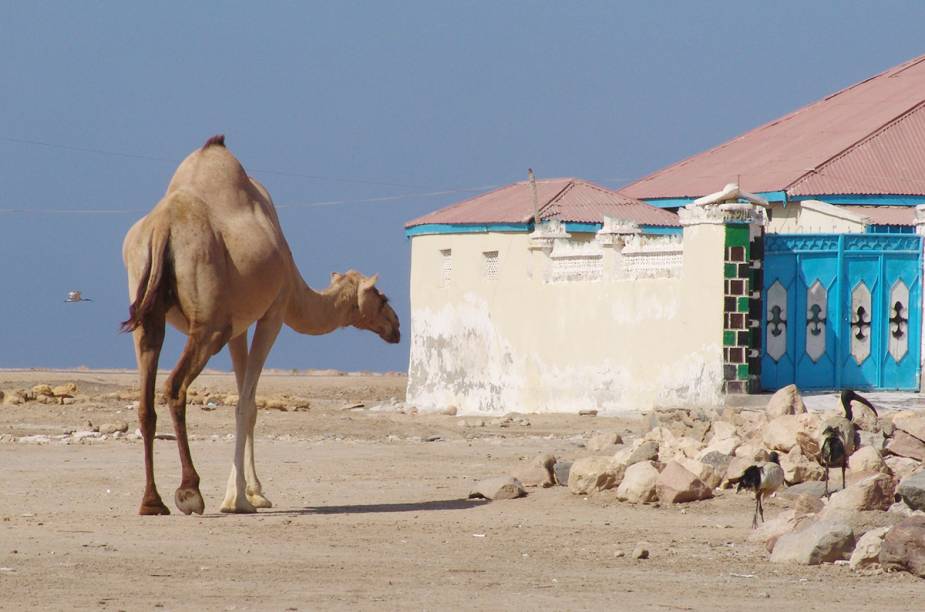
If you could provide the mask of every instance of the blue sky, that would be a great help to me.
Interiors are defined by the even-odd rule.
[[[540,177],[578,176],[616,187],[925,51],[921,33],[925,4],[918,2],[454,2],[0,2],[0,212],[0,237],[0,367],[134,367],[131,339],[116,332],[128,302],[120,251],[125,230],[159,200],[178,161],[212,134],[226,133],[228,146],[272,194],[297,262],[310,285],[324,287],[330,272],[352,268],[381,275],[380,287],[391,295],[403,322],[404,340],[396,347],[355,329],[307,338],[284,330],[268,360],[268,367],[403,371],[407,365],[409,245],[401,227],[406,220],[471,195],[468,190],[522,180],[531,165]],[[182,348],[182,336],[170,334],[161,363],[169,368]],[[63,304],[68,289],[81,289],[93,303]],[[230,368],[226,352],[214,357],[210,367]]]

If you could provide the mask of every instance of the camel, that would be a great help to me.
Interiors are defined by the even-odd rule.
[[[156,422],[154,382],[167,322],[188,336],[184,350],[166,381],[165,393],[176,434],[181,464],[181,483],[175,494],[175,505],[185,514],[204,512],[204,504],[186,436],[186,391],[212,356],[228,344],[239,397],[236,412],[234,459],[221,512],[248,513],[271,507],[255,471],[253,434],[256,421],[256,388],[265,361],[283,323],[302,334],[321,335],[349,325],[373,332],[390,344],[400,340],[399,321],[387,298],[375,286],[378,276],[366,277],[353,270],[331,274],[330,286],[318,293],[307,285],[295,264],[268,191],[248,174],[224,144],[224,136],[214,136],[180,163],[159,203],[127,232],[123,246],[123,258],[127,270],[130,306],[122,331],[132,332],[142,391],[138,411],[144,447],[146,485],[139,512],[143,515],[170,514],[157,491],[153,469],[153,443]],[[247,345],[250,324],[255,324],[250,349]]]

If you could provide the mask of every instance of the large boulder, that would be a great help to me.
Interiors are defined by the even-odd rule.
[[[925,441],[925,417],[921,416],[913,416],[903,413],[893,419],[894,427],[916,438],[921,441]]]
[[[733,455],[735,451],[742,442],[738,436],[730,436],[720,439],[713,439],[703,452],[705,453],[714,452],[718,452],[727,455]]]
[[[789,485],[793,485],[812,480],[820,480],[824,475],[824,469],[817,462],[806,459],[802,454],[799,447],[794,447],[790,452],[780,457],[780,465],[784,472],[784,476],[785,482]]]
[[[628,467],[616,492],[618,500],[639,503],[651,502],[657,500],[656,487],[656,482],[659,476],[659,472],[654,462],[650,461],[642,461]]]
[[[885,450],[890,453],[898,456],[912,458],[918,461],[925,461],[925,442],[910,434],[902,430],[897,428],[892,437],[885,446]]]
[[[854,533],[850,526],[841,522],[819,521],[813,522],[799,530],[785,534],[777,539],[770,557],[772,563],[795,563],[805,565],[813,565],[847,559],[855,545]]]
[[[695,458],[702,452],[703,444],[687,436],[679,436],[672,440],[663,442],[659,444],[658,460],[664,463],[674,459],[682,457]]]
[[[798,391],[796,385],[792,384],[778,390],[771,397],[766,408],[766,413],[770,419],[774,419],[780,416],[806,413],[807,411],[801,396]]]
[[[553,469],[557,461],[556,457],[551,454],[541,454],[532,460],[530,464],[519,468],[514,472],[513,476],[521,482],[525,487],[550,487],[555,485],[555,478]]]
[[[884,457],[884,461],[887,467],[898,481],[921,470],[922,468],[922,463],[912,458],[888,455]]]
[[[887,470],[886,465],[883,460],[881,454],[874,448],[870,446],[860,447],[854,454],[849,457],[848,467],[853,472],[879,472]]]
[[[678,462],[673,461],[668,463],[659,475],[656,481],[656,493],[660,501],[666,503],[681,503],[711,498],[713,496],[712,489],[702,481],[693,473],[686,469]]]
[[[882,431],[870,432],[872,431],[858,431],[857,434],[860,448],[867,447],[872,447],[879,452],[883,452],[887,439],[887,438]]]
[[[611,457],[593,456],[578,459],[573,463],[569,474],[568,485],[570,492],[579,495],[586,495],[593,492],[613,488],[620,484],[625,468],[622,464],[614,463]]]
[[[802,432],[815,438],[820,430],[820,418],[814,412],[801,414],[780,416],[770,421],[764,430],[762,439],[765,446],[770,449],[787,453],[797,445],[796,434]]]
[[[832,494],[826,507],[824,514],[841,511],[888,510],[892,503],[895,486],[892,477],[886,474],[877,473]]]
[[[704,463],[698,460],[685,457],[682,457],[677,460],[682,466],[701,480],[704,484],[712,489],[718,487],[723,478],[724,472],[718,472],[712,465]]]
[[[74,397],[78,392],[78,386],[74,383],[67,383],[67,384],[55,386],[52,390],[52,394],[56,397],[61,398],[67,398]]]
[[[878,565],[883,540],[887,532],[890,531],[891,527],[881,527],[867,532],[859,539],[851,556],[849,562],[849,566],[853,569],[864,569],[871,568]]]
[[[702,463],[711,467],[721,478],[725,477],[727,469],[728,469],[732,460],[732,457],[715,451],[710,451],[712,452],[701,455],[698,460]]]
[[[880,563],[885,570],[903,570],[908,571],[920,577],[925,577],[925,517],[915,516],[903,520],[888,531],[882,543],[880,555]]]
[[[733,437],[737,435],[737,430],[735,425],[727,421],[714,421],[711,425],[711,429],[712,435],[710,441],[710,443]]]
[[[642,440],[635,443],[624,465],[628,467],[634,464],[645,461],[656,461],[659,457],[659,442],[652,440]]]
[[[817,498],[822,498],[825,494],[825,487],[823,482],[817,481],[807,481],[785,488],[778,492],[778,496],[785,498],[796,499],[800,496],[805,495]]]
[[[32,392],[34,395],[34,397],[43,396],[53,396],[54,394],[53,390],[51,386],[47,384],[39,384],[32,387]]]
[[[925,510],[925,470],[903,478],[900,482],[897,492],[909,508],[913,510]]]
[[[586,448],[590,451],[595,453],[610,450],[614,450],[617,445],[623,444],[623,440],[619,433],[613,432],[603,432],[592,435],[586,443]]]
[[[769,460],[769,454],[767,450],[755,444],[749,443],[745,443],[740,445],[735,449],[734,454],[737,457],[741,457],[754,462],[765,462]]]

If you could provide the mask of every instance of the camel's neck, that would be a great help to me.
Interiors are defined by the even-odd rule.
[[[356,311],[356,289],[350,290],[349,284],[332,285],[320,292],[316,292],[307,285],[296,271],[295,288],[290,298],[285,319],[285,324],[300,333],[314,335],[323,335],[350,324]]]

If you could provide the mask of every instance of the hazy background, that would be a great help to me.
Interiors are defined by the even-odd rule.
[[[285,329],[269,358],[268,367],[403,371],[407,366],[409,245],[401,227],[406,220],[471,195],[470,190],[522,180],[531,165],[540,177],[579,176],[616,187],[924,52],[925,2],[447,2],[0,2],[0,367],[135,367],[130,337],[116,333],[128,303],[120,249],[125,230],[159,200],[178,161],[214,133],[226,133],[229,147],[273,195],[297,262],[310,285],[324,287],[332,270],[377,271],[403,322],[404,340],[395,347],[351,328],[323,337],[302,337]],[[169,335],[161,366],[171,367],[183,344],[181,335]],[[80,289],[93,303],[64,304],[69,289]],[[210,366],[229,369],[225,351]]]

